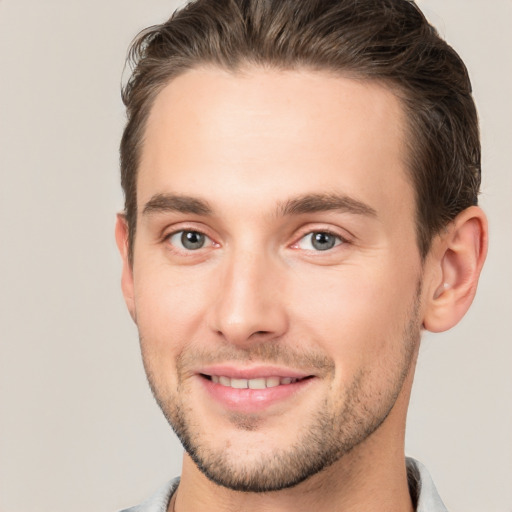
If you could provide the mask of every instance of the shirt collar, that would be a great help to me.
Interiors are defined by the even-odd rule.
[[[415,459],[407,457],[406,460],[407,471],[409,487],[411,496],[416,505],[416,512],[448,512],[440,497],[429,473],[425,466]]]

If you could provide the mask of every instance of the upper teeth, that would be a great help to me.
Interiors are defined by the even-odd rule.
[[[269,377],[265,378],[243,379],[230,378],[225,376],[212,375],[211,380],[215,383],[221,384],[221,385],[238,389],[243,389],[247,388],[254,389],[263,389],[296,382],[299,379],[288,377]]]

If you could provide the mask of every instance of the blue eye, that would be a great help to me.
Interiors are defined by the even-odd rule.
[[[208,237],[202,233],[195,231],[182,230],[175,233],[171,235],[168,239],[171,244],[177,247],[188,251],[192,251],[200,249],[204,247],[207,241],[211,241]]]
[[[310,233],[303,237],[298,243],[298,247],[302,249],[308,250],[319,251],[325,251],[329,250],[338,245],[344,241],[340,237],[331,233],[319,231]]]

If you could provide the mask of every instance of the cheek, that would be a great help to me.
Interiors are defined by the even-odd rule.
[[[164,359],[174,359],[181,350],[185,344],[198,337],[197,332],[202,326],[204,320],[205,300],[208,295],[205,280],[196,274],[192,275],[186,271],[177,271],[166,265],[146,264],[143,271],[134,273],[135,303],[139,333],[145,344],[146,351]]]
[[[380,367],[396,359],[403,349],[404,330],[409,318],[416,290],[414,284],[418,280],[411,276],[397,276],[382,268],[371,273],[368,268],[347,268],[333,270],[319,269],[324,272],[302,273],[300,282],[295,283],[293,294],[294,300],[291,306],[292,323],[299,331],[308,332],[308,336],[324,350],[335,359],[338,370],[353,375],[361,368]]]

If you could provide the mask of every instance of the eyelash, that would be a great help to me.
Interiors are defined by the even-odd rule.
[[[167,243],[170,246],[176,251],[178,251],[182,254],[186,254],[190,255],[204,248],[203,246],[195,250],[191,249],[181,248],[172,243],[171,240],[174,236],[182,234],[181,235],[182,238],[185,233],[195,233],[204,237],[206,245],[208,242],[208,246],[219,246],[220,244],[216,243],[210,236],[206,234],[203,230],[194,228],[188,228],[186,227],[167,234],[163,237],[163,241]]]
[[[316,253],[325,253],[329,252],[338,246],[348,243],[348,239],[340,235],[340,234],[328,229],[321,229],[310,229],[306,232],[303,233],[291,247],[295,249],[300,249],[299,244],[308,237],[312,237],[319,234],[323,235],[327,235],[336,239],[334,246],[328,248],[323,250],[317,249],[303,249]],[[309,242],[312,244],[314,242]]]

